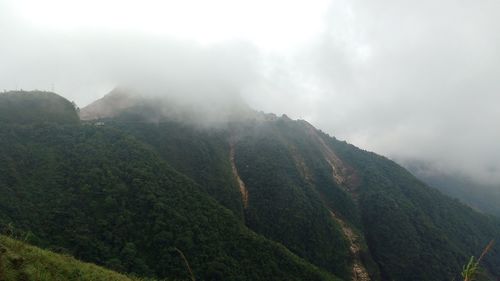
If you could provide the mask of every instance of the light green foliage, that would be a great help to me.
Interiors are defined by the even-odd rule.
[[[461,274],[463,278],[464,281],[474,281],[478,271],[479,267],[479,262],[472,256],[469,261],[464,267]]]
[[[481,277],[485,277],[485,273],[480,266],[480,263],[485,256],[492,250],[494,244],[494,240],[492,240],[485,248],[479,258],[477,260],[473,255],[470,259],[469,261],[466,265],[465,264],[461,273],[463,280],[464,281],[472,281],[485,280]]]
[[[20,241],[9,238],[5,236],[0,236],[0,281],[7,281],[31,280],[42,281],[52,281],[56,280],[73,281],[139,281],[139,279],[129,277],[97,266],[93,264],[81,262],[69,256],[57,254],[28,245]]]

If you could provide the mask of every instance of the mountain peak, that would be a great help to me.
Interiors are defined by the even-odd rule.
[[[123,88],[116,88],[108,94],[81,109],[80,118],[83,120],[91,120],[116,117],[121,118],[138,118],[143,121],[158,122],[164,120],[174,120],[206,126],[225,124],[225,123],[258,118],[259,114],[253,110],[237,95],[226,95],[213,98],[206,98],[194,99],[188,96],[154,93],[145,93]]]

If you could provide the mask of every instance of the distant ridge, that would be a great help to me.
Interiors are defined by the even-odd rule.
[[[36,91],[11,91],[9,92],[0,93],[0,122],[7,123],[23,124],[42,123],[76,124],[80,122],[76,106],[66,99],[52,92]]]

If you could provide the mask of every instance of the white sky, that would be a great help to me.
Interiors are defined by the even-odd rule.
[[[264,0],[243,1],[239,0],[178,0],[174,1],[168,0],[77,0],[16,0],[9,3],[10,9],[24,20],[40,28],[57,30],[72,31],[95,29],[106,29],[116,31],[135,31],[160,36],[166,35],[182,39],[192,39],[204,44],[237,39],[249,40],[262,48],[274,50],[288,48],[299,45],[310,40],[321,32],[324,24],[323,20],[328,7],[329,1],[325,0],[295,0],[291,1],[283,0],[268,1]]]

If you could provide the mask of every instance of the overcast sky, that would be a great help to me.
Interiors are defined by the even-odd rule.
[[[482,181],[500,183],[500,0],[484,0],[399,1],[339,0],[255,0],[251,1],[219,0],[206,1],[200,0],[159,1],[101,0],[0,0],[0,89],[51,89],[83,106],[102,96],[118,85],[149,82],[189,96],[220,97],[226,95],[241,95],[253,108],[308,120],[323,131],[361,147],[401,161],[412,159],[434,163],[439,168],[449,171],[458,171]]]

